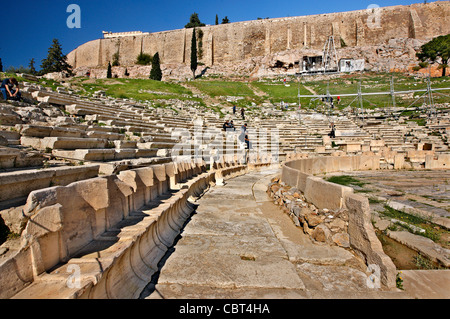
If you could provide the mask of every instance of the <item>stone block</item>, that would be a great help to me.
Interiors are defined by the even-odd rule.
[[[52,150],[52,154],[57,157],[61,157],[65,158],[78,160],[83,161],[110,161],[115,159],[115,149],[78,149],[76,150]]]
[[[325,181],[319,177],[309,176],[306,181],[306,188],[304,192],[305,197],[308,202],[314,204],[317,208],[322,209],[326,208],[332,210],[343,208],[345,204],[344,201],[344,197],[349,194],[353,193],[353,189],[351,187],[343,186]]]
[[[438,156],[434,156],[430,155],[426,156],[425,161],[425,168],[428,169],[448,169],[450,166],[450,154],[439,154]]]
[[[400,154],[396,155],[395,154],[394,161],[394,169],[404,169],[405,165],[405,159],[404,155]]]
[[[343,145],[343,148],[344,152],[357,152],[361,151],[361,143],[347,143]]]
[[[349,236],[347,233],[337,233],[332,236],[332,238],[333,242],[337,245],[344,248],[348,248],[350,247],[350,243]]]
[[[349,221],[348,228],[348,232],[350,239],[350,246],[364,257],[367,265],[373,264],[380,267],[381,283],[390,288],[395,288],[396,268],[391,259],[383,251],[381,244],[376,235],[371,222],[371,212],[369,203],[367,198],[363,196],[355,194],[348,194],[345,199],[346,206],[348,210]]]

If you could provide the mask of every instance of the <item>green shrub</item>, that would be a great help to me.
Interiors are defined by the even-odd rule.
[[[137,57],[136,64],[141,65],[150,65],[152,61],[152,56],[148,54],[141,52]]]

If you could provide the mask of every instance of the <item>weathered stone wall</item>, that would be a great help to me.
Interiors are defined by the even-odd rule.
[[[312,175],[330,172],[360,170],[374,170],[379,169],[380,156],[341,156],[335,157],[317,157],[300,159],[286,162],[282,167],[281,181],[300,190],[308,202],[321,209],[325,208],[333,210],[340,209],[344,207],[348,210],[348,233],[350,241],[350,247],[358,251],[368,264],[374,264],[380,266],[381,281],[384,285],[390,288],[395,287],[395,279],[396,269],[394,264],[385,254],[382,249],[381,245],[376,236],[370,221],[370,212],[369,203],[367,198],[353,193],[352,188],[331,183]]]
[[[436,36],[450,33],[450,1],[438,1],[433,3],[404,6],[396,6],[347,12],[295,17],[259,20],[202,27],[204,53],[201,62],[208,66],[269,55],[291,50],[322,50],[328,37],[334,34],[337,47],[340,48],[342,39],[348,47],[378,45],[386,44],[392,38],[412,38],[420,40],[427,40]],[[94,40],[82,45],[68,54],[68,61],[74,68],[106,66],[116,52],[119,52],[120,64],[124,66],[134,64],[137,55],[141,52],[152,54],[159,53],[162,63],[182,63],[189,64],[192,29],[182,29],[170,31],[153,33],[148,35]]]

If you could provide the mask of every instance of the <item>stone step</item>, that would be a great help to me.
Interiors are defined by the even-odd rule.
[[[32,147],[38,150],[46,151],[52,149],[64,149],[69,150],[82,149],[103,148],[107,147],[108,143],[107,139],[91,138],[82,138],[60,137],[49,137],[39,138],[23,136],[21,138],[21,145],[28,146]]]
[[[125,134],[123,134],[112,132],[108,132],[91,130],[86,133],[86,136],[90,138],[105,139],[111,141],[117,140],[121,140],[125,139]]]
[[[77,129],[62,127],[42,126],[36,125],[22,125],[19,129],[22,136],[43,138],[44,137],[79,137],[83,136],[84,132],[85,131]]]
[[[115,153],[116,153],[115,149],[84,149],[68,150],[64,150],[52,149],[52,155],[63,158],[81,161],[108,161],[115,160]]]
[[[81,161],[110,161],[126,159],[133,159],[138,158],[153,157],[157,156],[158,149],[142,149],[130,148],[116,149],[84,149],[66,150],[62,150],[56,149],[52,150],[52,155],[63,158]]]
[[[99,169],[99,165],[84,165],[82,166],[69,166],[50,168],[24,170],[8,172],[0,174],[0,201],[8,200],[19,197],[28,196],[29,192],[35,190],[57,185],[66,185],[75,181],[94,177],[98,176]]]
[[[23,150],[12,148],[0,147],[0,169],[20,168],[27,167],[38,167],[42,166],[45,159],[43,155],[35,152],[30,152]]]

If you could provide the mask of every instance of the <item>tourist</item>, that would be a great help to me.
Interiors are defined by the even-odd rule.
[[[246,145],[246,149],[249,150],[250,148],[250,143],[249,138],[247,133],[246,132],[244,140]]]
[[[239,139],[241,142],[245,142],[245,138],[247,129],[247,123],[245,123],[241,128],[241,133],[240,131]]]
[[[332,138],[335,138],[335,127],[334,122],[332,122],[330,123],[331,131],[328,135]]]
[[[339,95],[338,97],[337,95],[337,104],[339,105],[341,100]]]
[[[241,115],[243,120],[245,120],[245,111],[243,107],[241,110]]]
[[[21,100],[21,94],[19,90],[19,86],[18,81],[14,78],[7,78],[2,81],[0,88],[1,91],[5,100],[11,99],[14,100]]]
[[[226,131],[230,128],[230,125],[229,120],[226,120],[224,124],[223,125],[223,130]]]
[[[232,119],[229,126],[230,130],[231,128],[234,132],[236,130]]]
[[[233,105],[233,115],[237,114],[236,113],[236,105]]]

